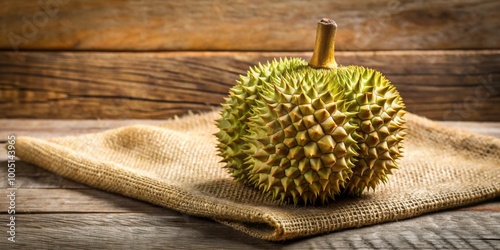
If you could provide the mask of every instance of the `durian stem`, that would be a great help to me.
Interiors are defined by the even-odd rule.
[[[317,68],[332,69],[338,67],[334,57],[335,33],[336,33],[337,25],[335,21],[331,19],[327,18],[322,18],[317,25],[317,29],[315,45],[313,54],[309,64],[310,67]]]

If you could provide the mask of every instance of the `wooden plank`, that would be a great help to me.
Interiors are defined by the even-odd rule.
[[[184,114],[188,111],[206,111],[218,106],[239,75],[245,73],[250,65],[270,60],[276,57],[301,57],[308,60],[310,53],[275,52],[204,52],[120,53],[28,52],[24,53],[0,52],[0,111],[0,118],[37,118],[90,119],[101,118],[124,119],[164,119],[171,116]],[[500,85],[498,81],[500,74],[500,49],[479,51],[403,51],[367,52],[337,52],[336,57],[338,62],[344,65],[354,64],[374,68],[381,71],[395,84],[402,95],[409,111],[434,119],[443,120],[461,120],[500,121]]]
[[[320,236],[285,242],[267,242],[255,239],[210,220],[190,216],[174,215],[168,212],[146,213],[84,214],[78,213],[48,214],[21,214],[16,216],[16,247],[30,247],[37,246],[37,249],[87,249],[90,245],[97,249],[262,249],[394,249],[499,249],[500,213],[448,211],[401,221],[336,232]],[[3,239],[0,243],[2,249],[10,248],[15,245]],[[7,222],[7,216],[1,216],[0,223],[4,226]]]
[[[49,172],[34,165],[25,162],[19,159],[15,161],[15,188],[36,189],[52,189],[56,188],[75,189],[88,188],[88,186],[84,185],[62,177],[62,176]],[[7,180],[7,165],[5,150],[2,145],[0,152],[3,158],[0,162],[0,176],[5,177],[0,179],[0,188],[6,188],[10,187]]]
[[[500,213],[463,212],[451,211],[432,214],[407,220],[360,228],[355,230],[346,230],[288,244],[286,248],[297,249],[500,249]]]
[[[154,213],[147,212],[108,214],[65,213],[47,214],[22,214],[16,216],[16,243],[14,244],[6,240],[7,234],[0,242],[0,249],[51,249],[181,249],[268,249],[277,245],[269,242],[261,241],[211,220],[183,215],[166,210]],[[8,223],[5,213],[0,219],[0,223],[4,226]],[[7,229],[7,225],[1,229]]]
[[[265,50],[306,51],[312,50],[315,37],[316,22],[323,17],[333,17],[340,26],[337,38],[337,50],[394,50],[429,49],[500,49],[498,30],[500,22],[498,11],[500,3],[494,0],[426,1],[390,0],[361,0],[357,1],[325,0],[312,2],[296,0],[288,1],[226,1],[222,0],[210,1],[190,0],[186,1],[136,0],[114,1],[84,0],[48,0],[40,2],[4,0],[0,12],[0,49],[43,50],[117,50],[121,51],[168,50],[246,50],[261,51]]]
[[[169,210],[140,201],[126,197],[95,189],[86,187],[75,189],[48,189],[40,187],[28,189],[16,186],[16,214],[31,213],[118,213],[143,212],[152,213],[164,210]],[[0,199],[0,211],[4,212],[8,210],[9,204],[9,199]],[[7,197],[10,190],[2,189],[0,193],[2,197]],[[493,210],[497,208],[496,205]],[[48,185],[51,183],[45,183]]]
[[[150,213],[165,209],[160,207],[126,197],[86,187],[76,189],[48,188],[35,187],[26,189],[18,186],[16,192],[16,202],[19,206],[16,207],[16,213],[90,213],[125,213],[146,212]],[[500,198],[495,201],[486,202],[472,206],[468,206],[460,209],[460,211],[500,212]],[[7,212],[9,205],[9,199],[0,199],[0,211]],[[7,197],[9,190],[3,189],[0,192],[1,197]]]

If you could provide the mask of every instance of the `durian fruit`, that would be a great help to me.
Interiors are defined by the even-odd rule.
[[[332,19],[323,19],[318,23],[315,49],[309,64],[300,58],[282,59],[255,66],[232,87],[222,106],[221,117],[216,123],[220,130],[217,134],[219,152],[226,167],[235,180],[257,189],[269,196],[284,203],[302,204],[327,203],[340,194],[359,195],[366,189],[373,189],[397,168],[396,160],[402,156],[402,142],[405,135],[404,105],[401,97],[393,85],[378,71],[357,66],[338,66],[334,57],[334,39],[337,26]]]

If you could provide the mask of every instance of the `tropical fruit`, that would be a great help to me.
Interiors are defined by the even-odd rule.
[[[327,203],[340,194],[359,195],[365,190],[375,188],[379,183],[387,181],[387,177],[397,166],[396,160],[402,156],[402,142],[405,135],[404,106],[401,96],[393,85],[378,71],[358,66],[338,66],[334,57],[334,39],[337,26],[332,19],[322,19],[318,24],[314,53],[309,63],[299,58],[281,59],[255,66],[232,87],[222,106],[221,117],[216,123],[220,130],[216,135],[219,142],[218,149],[226,168],[237,181],[253,187],[277,200],[287,203],[304,204]]]

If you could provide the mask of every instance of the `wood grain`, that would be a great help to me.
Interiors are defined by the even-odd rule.
[[[152,213],[164,210],[171,211],[166,209],[126,197],[86,187],[75,189],[44,188],[35,186],[27,189],[16,185],[16,204],[18,204],[16,211],[17,214],[30,213],[118,213],[137,212]],[[2,212],[7,211],[9,206],[9,199],[0,199],[0,208]],[[3,188],[0,192],[2,197],[7,197],[9,191]]]
[[[313,49],[316,23],[322,17],[334,18],[340,26],[337,38],[337,50],[400,50],[423,49],[500,49],[500,17],[498,13],[500,2],[494,0],[426,1],[394,0],[360,0],[356,1],[324,0],[311,2],[298,0],[286,1],[227,1],[223,0],[209,1],[190,0],[186,1],[144,0],[109,1],[89,0],[46,0],[41,2],[56,3],[48,7],[35,1],[3,0],[0,12],[0,49],[41,50],[107,50],[130,51],[173,50],[198,50],[309,51]]]
[[[25,162],[21,160],[17,159],[15,163],[16,169],[15,175],[16,179],[15,186],[16,188],[33,189],[53,189],[57,188],[72,189],[76,189],[87,188],[89,187],[65,178],[59,175],[51,173],[36,166]],[[0,161],[0,166],[7,166],[6,154],[5,149],[2,149],[0,151],[4,159]],[[5,189],[9,187],[8,183],[7,178],[3,178],[0,181],[0,188]],[[8,176],[7,167],[1,167],[0,172],[1,176]],[[1,147],[3,148],[5,144],[1,144]],[[1,200],[0,204],[2,204]]]
[[[320,236],[285,242],[272,243],[255,239],[210,220],[177,214],[166,211],[154,213],[102,213],[22,214],[16,216],[17,228],[15,245],[4,240],[0,241],[0,248],[5,249],[23,249],[36,246],[37,249],[88,249],[90,245],[95,249],[301,249],[444,249],[498,249],[500,245],[499,239],[500,225],[500,213],[448,211],[401,221],[337,232]],[[7,218],[3,215],[0,219],[1,224],[7,224]]]
[[[20,185],[16,187],[16,204],[21,204],[16,210],[17,214],[30,213],[116,213],[139,212],[146,212],[151,213],[160,211],[165,209],[148,203],[111,193],[83,186],[80,188],[74,188],[70,187],[64,188],[42,188],[33,181],[36,184],[30,187]],[[486,202],[477,205],[464,207],[459,211],[470,211],[491,212],[500,213],[500,199]],[[0,211],[7,212],[9,205],[9,199],[0,199]],[[7,197],[9,190],[3,188],[0,192],[1,197]],[[53,183],[47,182],[47,187]],[[56,174],[48,173],[54,176]],[[65,180],[65,178],[57,177]]]
[[[0,52],[0,111],[0,118],[10,118],[115,119],[164,119],[172,116],[185,114],[188,110],[205,111],[217,107],[240,74],[244,74],[250,65],[270,60],[276,57],[301,57],[308,60],[312,53],[273,52],[172,52],[154,53],[148,52],[130,53],[50,52],[29,52],[24,53]],[[336,52],[337,61],[344,65],[354,64],[374,68],[380,71],[392,81],[401,93],[409,111],[434,119],[449,120],[500,121],[500,64],[500,50],[478,51],[395,51],[373,52]]]
[[[361,228],[354,230],[347,230],[321,236],[308,240],[300,241],[286,246],[295,249],[496,249],[500,248],[500,213],[462,212],[451,211],[428,215],[407,220]]]
[[[16,243],[12,244],[3,238],[0,242],[0,249],[52,249],[268,249],[279,245],[255,239],[216,222],[206,219],[182,215],[165,209],[165,211],[154,213],[143,212],[129,213],[91,213],[23,214],[16,216]],[[3,225],[7,224],[6,216],[1,216],[0,223]]]

